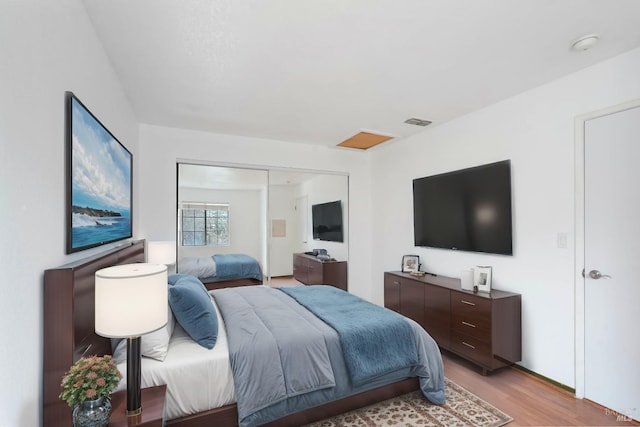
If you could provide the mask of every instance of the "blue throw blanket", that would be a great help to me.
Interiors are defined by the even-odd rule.
[[[301,286],[279,288],[336,330],[339,336],[349,374],[354,385],[358,385],[370,380],[399,369],[416,366],[419,362],[417,349],[411,326],[402,316],[390,310],[368,302],[358,297],[331,286]]]
[[[263,277],[259,263],[253,258],[247,255],[241,254],[217,254],[212,256],[216,266],[216,277],[229,280],[244,278],[253,278],[261,281]]]

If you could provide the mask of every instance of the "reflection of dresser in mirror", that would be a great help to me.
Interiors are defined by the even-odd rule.
[[[325,261],[319,260],[316,256],[299,253],[293,255],[293,275],[295,279],[307,285],[330,285],[338,288],[347,291],[347,261]]]

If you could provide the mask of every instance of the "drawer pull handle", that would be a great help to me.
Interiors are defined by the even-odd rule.
[[[397,281],[392,282],[397,285],[401,284]]]
[[[466,304],[471,306],[475,306],[477,304],[468,301],[462,300],[461,299],[461,303]]]
[[[469,347],[473,349],[477,348],[476,347],[463,341],[462,344]]]
[[[463,321],[461,323],[466,326],[473,327],[471,328],[476,328],[476,325]]]

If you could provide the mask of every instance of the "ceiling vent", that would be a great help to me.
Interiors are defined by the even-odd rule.
[[[406,120],[405,120],[404,124],[405,123],[413,125],[421,126],[423,127],[427,126],[432,123],[431,121],[415,118],[410,118]]]
[[[384,142],[385,142],[393,138],[392,136],[382,135],[364,131],[358,133],[355,135],[338,144],[338,146],[365,150]]]

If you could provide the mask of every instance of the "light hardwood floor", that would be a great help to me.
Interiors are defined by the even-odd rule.
[[[282,277],[272,277],[268,283],[268,285],[272,287],[287,286],[297,286],[304,285],[300,282],[299,282],[291,276],[284,276]]]
[[[504,368],[482,377],[481,370],[474,365],[451,353],[443,350],[443,359],[445,370],[445,376],[509,415],[515,420],[508,424],[508,427],[527,426],[639,426],[640,423],[627,421],[617,421],[617,416],[607,409],[587,400],[578,399],[570,392],[515,368]],[[295,286],[301,284],[291,277],[272,278],[271,286]]]
[[[640,424],[627,421],[616,421],[617,416],[606,409],[588,400],[576,399],[573,394],[563,389],[515,368],[503,368],[485,376],[481,375],[480,369],[459,357],[443,350],[443,360],[445,368],[445,375],[452,380],[512,417],[514,421],[508,424],[509,427],[524,426],[628,426]]]

